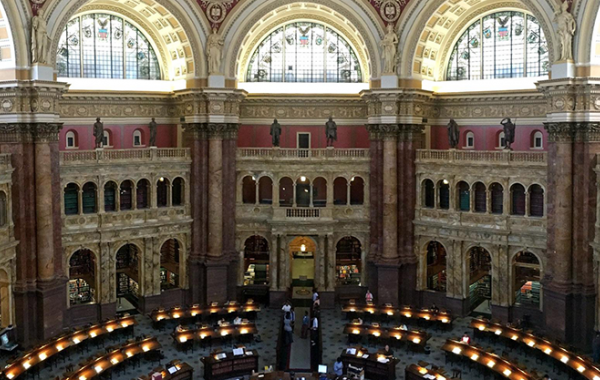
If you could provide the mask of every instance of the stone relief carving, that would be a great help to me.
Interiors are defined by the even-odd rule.
[[[45,64],[47,58],[48,46],[52,44],[47,32],[47,25],[44,16],[43,9],[39,9],[36,15],[33,16],[31,22],[31,62],[36,63]]]
[[[568,10],[570,4],[567,0],[559,4],[556,5],[555,16],[553,21],[557,24],[556,30],[560,40],[561,46],[561,52],[559,60],[562,61],[573,61],[573,52],[572,43],[574,34],[576,30],[576,22],[573,16]]]

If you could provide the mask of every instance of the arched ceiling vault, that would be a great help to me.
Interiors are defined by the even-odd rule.
[[[44,7],[45,15],[48,21],[49,34],[52,39],[51,52],[56,52],[59,38],[69,20],[78,14],[83,13],[106,11],[133,21],[149,38],[154,47],[162,66],[164,79],[181,79],[204,76],[206,72],[204,56],[202,47],[206,39],[206,20],[200,16],[201,12],[195,0],[80,0],[69,2],[67,6],[63,0],[48,0]],[[50,62],[54,67],[56,63],[56,54],[50,54]],[[191,7],[197,7],[194,11],[198,17],[193,17]]]
[[[362,66],[365,80],[378,77],[381,67],[379,48],[379,42],[383,32],[383,28],[373,13],[369,14],[355,2],[349,5],[349,1],[333,0],[316,0],[308,1],[286,0],[279,0],[275,2],[260,3],[247,1],[247,8],[240,7],[234,17],[229,18],[221,28],[221,32],[225,38],[225,46],[233,46],[237,48],[225,50],[225,74],[227,78],[242,80],[253,50],[261,40],[279,25],[297,20],[311,20],[323,23],[337,30],[354,47]]]
[[[553,0],[429,0],[425,2],[410,2],[400,19],[399,26],[399,33],[402,52],[399,73],[402,78],[410,78],[436,80],[442,80],[449,57],[449,52],[460,35],[475,19],[484,14],[491,13],[495,10],[512,9],[520,9],[530,13],[537,18],[544,31],[548,44],[551,62],[555,56],[556,38],[552,24],[553,12]]]

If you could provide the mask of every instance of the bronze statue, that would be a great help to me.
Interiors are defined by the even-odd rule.
[[[97,117],[96,122],[94,125],[93,130],[93,134],[95,138],[95,148],[102,148],[104,135],[104,129],[103,124],[101,121],[100,117]]]
[[[275,148],[280,146],[280,137],[282,129],[280,124],[278,123],[277,119],[274,119],[274,121],[271,126],[270,133],[272,137],[272,144]]]
[[[512,122],[510,118],[506,118],[501,121],[501,125],[503,125],[503,128],[505,140],[505,145],[506,149],[512,150],[511,146],[515,139],[515,133],[516,125]]]
[[[330,116],[328,121],[327,121],[325,125],[326,131],[327,144],[328,148],[329,146],[333,147],[333,143],[338,140],[337,139],[337,124],[334,122],[332,117]]]
[[[451,149],[456,149],[459,143],[460,134],[459,127],[455,120],[451,118],[448,124],[448,134],[449,144]]]
[[[149,141],[149,145],[151,146],[156,146],[156,140],[157,124],[155,121],[155,120],[154,116],[149,124],[150,136]]]

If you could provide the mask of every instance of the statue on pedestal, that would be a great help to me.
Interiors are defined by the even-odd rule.
[[[448,134],[449,144],[451,149],[456,149],[459,143],[460,134],[459,127],[455,120],[451,118],[448,124]]]
[[[501,121],[501,125],[503,125],[503,129],[505,141],[505,148],[509,150],[513,150],[511,146],[515,139],[515,135],[516,125],[512,122],[510,118],[506,118]]]
[[[97,117],[96,122],[94,125],[93,130],[93,134],[95,138],[95,148],[102,148],[103,144],[104,133],[104,127],[102,122],[101,121],[100,117]]]
[[[274,121],[271,126],[270,133],[272,137],[272,144],[275,148],[280,146],[280,137],[282,129],[280,124],[278,123],[277,119],[274,119]]]
[[[221,74],[220,68],[221,64],[222,57],[222,53],[224,42],[216,28],[213,28],[212,34],[208,37],[206,50],[208,65],[208,71],[209,75],[217,74]]]
[[[329,147],[333,147],[333,143],[338,140],[337,139],[337,126],[336,122],[334,122],[332,117],[330,116],[328,121],[326,122],[325,126],[325,130],[327,141],[327,146]]]
[[[574,34],[576,30],[576,22],[574,18],[568,10],[569,5],[569,1],[564,1],[561,5],[556,7],[554,21],[557,25],[557,31],[561,44],[561,52],[559,60],[562,61],[573,60],[572,42]]]
[[[43,17],[43,10],[39,9],[36,15],[32,17],[31,24],[31,59],[32,63],[38,63],[42,64],[46,63],[46,58],[48,47],[50,40],[47,33],[47,24]]]
[[[392,24],[391,23],[387,25],[387,32],[380,44],[382,49],[382,56],[384,63],[384,67],[383,74],[395,74],[396,69],[397,57],[397,46],[399,41],[398,37],[395,32]]]
[[[157,122],[156,124],[155,119],[154,116],[149,124],[150,137],[149,140],[149,144],[152,148],[152,146],[156,146],[156,140],[157,126]]]

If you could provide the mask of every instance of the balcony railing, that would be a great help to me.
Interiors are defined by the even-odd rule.
[[[320,209],[316,208],[289,208],[287,209],[286,210],[286,217],[289,218],[320,218]]]
[[[417,150],[417,161],[422,163],[443,161],[448,163],[453,162],[487,163],[506,164],[546,164],[547,160],[547,152],[516,152],[508,150],[494,151],[446,150]]]
[[[106,149],[100,149],[85,151],[66,151],[60,152],[60,165],[72,165],[96,163],[115,163],[124,162],[129,163],[134,162],[157,161],[185,161],[190,160],[190,151],[186,148],[148,148],[144,149],[124,149],[120,150]]]
[[[279,159],[308,159],[312,158],[327,159],[365,159],[370,158],[369,149],[339,149],[335,148],[315,149],[300,149],[276,148],[237,148],[237,157],[243,159],[247,158],[270,159],[278,158]]]

